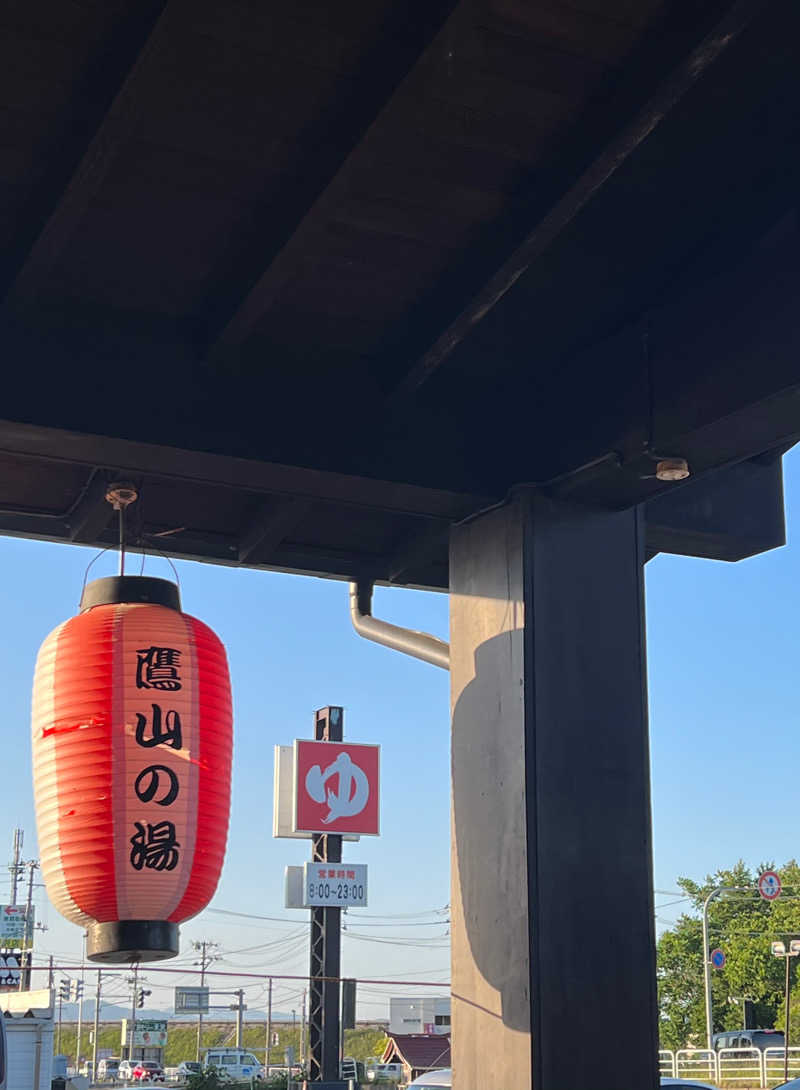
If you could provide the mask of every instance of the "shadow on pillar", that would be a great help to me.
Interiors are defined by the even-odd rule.
[[[508,671],[512,638],[520,633],[503,633],[483,643],[475,653],[476,678],[466,686],[453,711],[453,735],[459,739],[453,750],[453,820],[460,833],[456,840],[459,882],[465,913],[465,929],[475,966],[488,985],[499,993],[502,1023],[510,1029],[530,1033],[530,973],[529,969],[524,752],[522,748],[521,721],[514,731],[513,717],[506,716],[495,694],[476,680],[484,673],[494,678]],[[512,804],[503,815],[498,814],[498,792]],[[467,995],[454,996],[455,1001],[475,1004]]]

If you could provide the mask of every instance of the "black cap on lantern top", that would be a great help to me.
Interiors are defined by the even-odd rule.
[[[80,613],[96,606],[110,604],[142,603],[160,605],[179,611],[181,610],[180,594],[178,586],[169,580],[144,576],[111,576],[94,580],[84,588],[80,605]]]

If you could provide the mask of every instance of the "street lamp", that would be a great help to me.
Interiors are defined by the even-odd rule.
[[[784,1054],[784,1082],[788,1081],[788,1063],[790,1040],[790,958],[800,955],[800,940],[791,940],[788,951],[783,941],[772,941],[771,946],[771,951],[774,956],[784,958],[786,967],[785,984],[785,1031]]]

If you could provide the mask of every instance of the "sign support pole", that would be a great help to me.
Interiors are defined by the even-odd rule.
[[[790,991],[791,987],[790,966],[790,954],[787,952],[785,959],[786,964],[785,985],[785,1008],[786,1012],[785,1019],[784,1063],[784,1082],[788,1082],[789,1046],[790,1048]]]
[[[96,992],[94,1016],[94,1028],[92,1046],[92,1081],[97,1081],[98,1045],[100,1018],[101,992],[101,983],[102,971],[98,969],[97,974]]]
[[[272,1002],[273,980],[270,976],[268,982],[267,1017],[266,1039],[265,1058],[265,1072],[268,1079],[269,1076],[269,1070],[272,1032]]]
[[[133,967],[132,990],[131,1009],[130,1032],[130,1038],[128,1046],[128,1057],[131,1062],[135,1059],[133,1054],[136,1023],[136,1008],[138,988],[138,963],[134,963]]]
[[[316,907],[311,909],[311,925],[309,999],[309,1081],[337,1081],[340,1076],[339,1051],[339,993],[341,934],[341,909],[336,907]],[[314,712],[314,740],[340,742],[343,738],[343,708],[330,706]],[[342,857],[342,836],[335,834],[315,834],[312,839],[312,858],[315,863],[339,863]]]

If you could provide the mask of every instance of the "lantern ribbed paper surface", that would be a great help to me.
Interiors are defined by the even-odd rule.
[[[231,695],[226,656],[221,642],[207,626],[177,609],[177,589],[165,581],[125,577],[92,583],[83,598],[91,607],[60,625],[44,642],[37,661],[33,699],[34,786],[42,870],[52,904],[68,919],[89,929],[89,957],[107,961],[156,960],[177,953],[177,924],[197,914],[212,898],[221,872],[228,828],[232,739]]]

